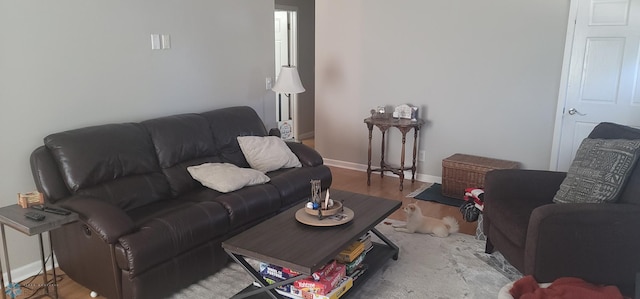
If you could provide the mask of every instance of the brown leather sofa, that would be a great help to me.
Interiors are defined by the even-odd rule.
[[[566,175],[562,172],[530,170],[495,170],[487,173],[485,180],[483,227],[487,237],[486,252],[499,251],[505,259],[525,275],[532,275],[540,282],[551,282],[560,277],[579,277],[592,283],[618,286],[625,295],[633,295],[636,276],[640,271],[640,222],[640,163],[637,163],[617,202],[613,203],[568,203],[556,204],[552,201]],[[589,138],[613,139],[640,139],[640,130],[612,123],[601,123],[590,133]]]
[[[311,179],[320,179],[324,190],[331,185],[331,172],[317,152],[301,143],[287,143],[304,167],[278,170],[266,174],[272,179],[266,184],[247,187],[225,194],[204,187],[190,176],[185,167],[209,162],[229,162],[241,167],[249,167],[237,142],[236,136],[267,136],[264,124],[254,110],[248,107],[231,107],[198,114],[182,114],[133,123],[111,124],[83,128],[49,135],[44,140],[44,144],[31,154],[32,171],[38,190],[44,193],[47,202],[77,212],[81,220],[52,232],[53,248],[61,269],[75,281],[107,298],[162,298],[218,271],[228,263],[228,257],[221,247],[222,241],[309,197]]]

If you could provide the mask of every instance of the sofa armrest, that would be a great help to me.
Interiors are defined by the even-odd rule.
[[[40,146],[31,153],[30,160],[32,175],[38,191],[43,193],[47,202],[55,203],[58,199],[70,196],[69,190],[66,186],[64,181],[59,174],[59,169],[53,157],[45,146]]]
[[[119,237],[134,231],[135,225],[129,216],[121,209],[107,202],[93,197],[81,196],[73,196],[66,199],[59,201],[57,205],[74,212],[78,213],[81,220],[87,224],[90,228],[99,234],[99,235],[106,243],[111,244],[115,243]]]
[[[528,228],[524,260],[525,275],[530,274],[534,275],[538,281],[547,282],[563,276],[574,276],[602,284],[633,285],[636,273],[640,271],[640,230],[635,229],[640,227],[640,206],[625,204],[550,204],[536,208],[531,215]]]
[[[540,170],[506,169],[489,171],[486,175],[485,180],[484,196],[486,204],[491,201],[513,200],[535,202],[539,202],[540,205],[550,203],[557,192],[560,185],[566,176],[565,172],[546,171]]]
[[[312,167],[324,164],[323,163],[323,160],[321,155],[316,151],[310,147],[301,143],[297,142],[286,142],[286,143],[294,154],[297,156],[303,166],[308,167]]]

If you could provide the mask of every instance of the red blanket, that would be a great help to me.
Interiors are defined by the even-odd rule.
[[[515,282],[509,293],[516,299],[622,299],[624,298],[617,287],[613,286],[604,286],[594,285],[578,278],[570,277],[559,278],[546,288],[541,288],[534,278],[530,275],[522,278]]]

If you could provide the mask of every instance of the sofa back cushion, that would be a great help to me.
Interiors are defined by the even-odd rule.
[[[633,128],[631,127],[613,123],[604,122],[597,125],[588,136],[588,138],[597,139],[640,139],[640,129]],[[617,202],[622,203],[640,204],[640,184],[640,163],[636,163],[635,167],[632,171]]]
[[[220,155],[222,162],[232,163],[240,167],[250,167],[245,158],[241,150],[237,140],[237,136],[267,136],[267,131],[262,121],[253,108],[245,106],[224,108],[203,113],[201,115],[206,118],[209,123],[213,138]]]
[[[172,195],[176,197],[201,185],[191,177],[187,171],[187,167],[202,164],[208,162],[217,162],[221,160],[210,129],[208,121],[202,116],[198,114],[183,114],[149,120],[142,122],[151,137],[160,166],[170,185]]]
[[[167,198],[169,194],[169,185],[160,170],[153,146],[147,132],[140,124],[124,123],[89,127],[48,135],[44,140],[45,145],[52,155],[59,168],[66,185],[71,192],[97,197],[110,202],[126,210],[141,206],[151,202]]]

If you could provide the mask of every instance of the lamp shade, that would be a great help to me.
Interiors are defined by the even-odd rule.
[[[300,93],[305,91],[305,89],[302,85],[298,72],[295,66],[282,66],[282,67],[275,85],[272,89],[274,92],[291,94],[292,93]]]

